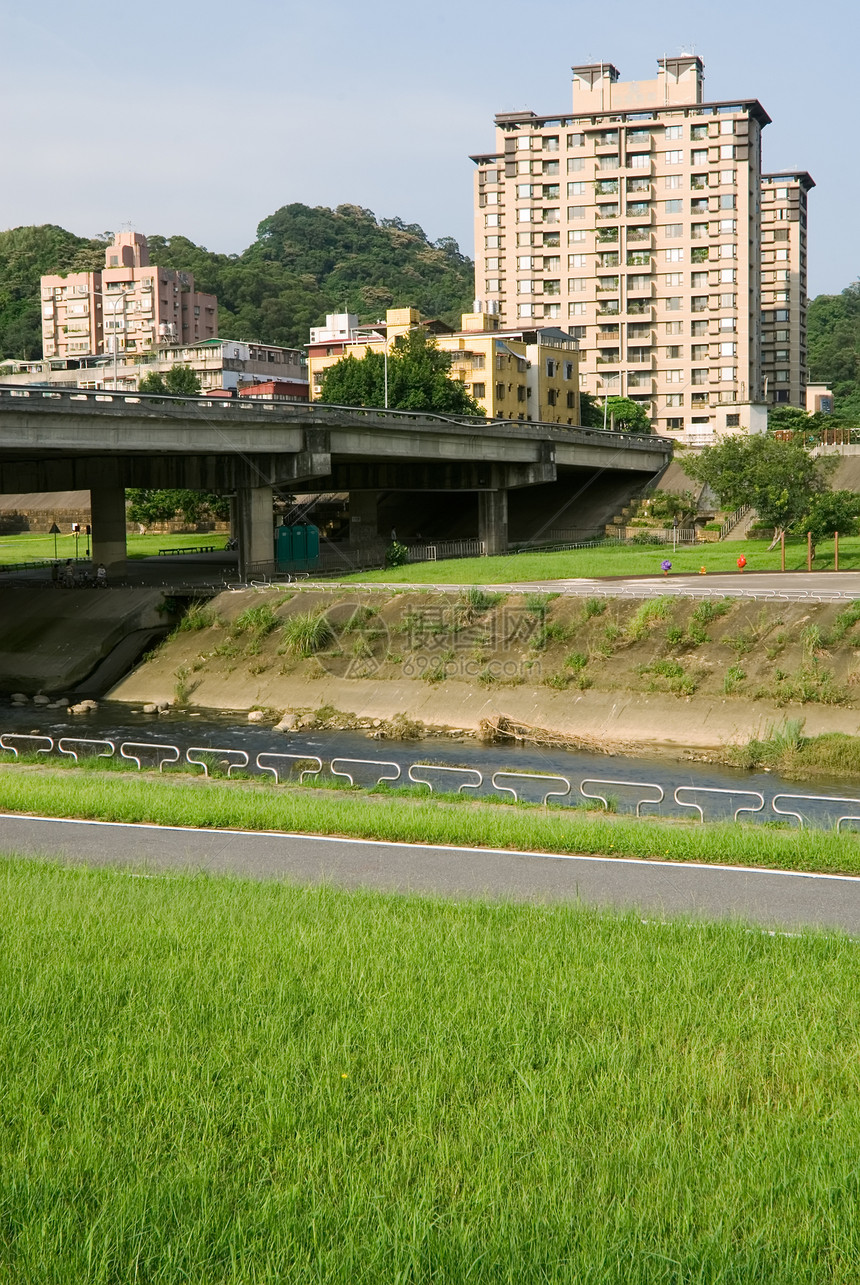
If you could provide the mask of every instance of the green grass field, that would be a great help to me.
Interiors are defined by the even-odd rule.
[[[659,923],[565,907],[467,904],[200,877],[146,878],[7,859],[0,863],[0,1030],[0,1279],[5,1285],[218,1283],[361,1285],[388,1283],[642,1285],[854,1282],[860,1260],[858,1141],[860,1130],[860,961],[857,944],[837,936],[773,936],[739,926]]]
[[[499,557],[460,559],[415,564],[388,570],[362,573],[340,578],[348,582],[502,584],[535,580],[586,577],[660,575],[662,560],[672,561],[673,572],[695,574],[704,565],[708,573],[737,572],[737,558],[742,555],[747,559],[747,571],[779,571],[781,554],[778,548],[768,553],[767,541],[749,540],[698,545],[691,548],[679,548],[675,553],[663,546],[610,545],[558,552],[511,554]],[[839,559],[840,570],[860,569],[860,536],[840,539]],[[807,570],[806,541],[789,541],[786,547],[786,570]],[[820,544],[812,568],[825,571],[833,568],[833,541]]]
[[[180,535],[167,534],[127,535],[128,557],[139,558],[157,555],[161,548],[181,548],[214,545],[220,549],[225,546],[226,536],[222,533],[211,533]],[[24,533],[19,535],[7,535],[0,537],[0,565],[41,560],[54,560],[54,536]],[[62,560],[75,556],[75,536],[67,533],[57,537],[57,556]],[[78,536],[78,554],[83,559],[87,546],[86,537]]]
[[[709,824],[643,819],[529,805],[481,804],[459,795],[454,798],[393,796],[385,792],[310,789],[230,781],[188,781],[168,776],[141,777],[128,773],[5,766],[0,769],[0,810],[54,816],[182,826],[288,831],[382,840],[569,853],[582,853],[718,863],[821,872],[860,874],[860,843],[856,834],[731,823]]]

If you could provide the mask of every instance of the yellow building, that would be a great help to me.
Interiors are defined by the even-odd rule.
[[[556,327],[500,330],[498,317],[486,312],[463,314],[458,332],[439,322],[422,319],[416,308],[388,309],[385,321],[373,326],[359,326],[357,317],[351,314],[329,314],[325,327],[313,328],[307,354],[311,401],[318,399],[323,371],[350,353],[360,358],[366,349],[390,351],[397,337],[421,327],[434,336],[439,348],[451,356],[450,377],[465,384],[470,395],[482,406],[489,418],[517,419],[578,426],[580,419],[578,343],[566,332]]]

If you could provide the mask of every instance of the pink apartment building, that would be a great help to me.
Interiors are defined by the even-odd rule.
[[[41,299],[44,358],[72,358],[111,352],[134,354],[167,344],[191,344],[217,336],[217,297],[196,291],[193,274],[158,267],[150,263],[146,237],[137,232],[116,233],[113,244],[107,247],[103,270],[41,277]]]

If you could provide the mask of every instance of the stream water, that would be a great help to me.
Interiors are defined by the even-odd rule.
[[[431,765],[416,773],[439,791],[466,785],[468,794],[512,793],[525,801],[541,802],[547,792],[564,792],[565,784],[539,778],[559,776],[572,783],[570,793],[556,801],[565,805],[583,801],[582,784],[588,793],[609,799],[620,811],[633,811],[641,800],[643,813],[695,817],[698,803],[706,819],[728,818],[740,807],[758,808],[760,794],[765,806],[749,819],[775,821],[772,799],[779,794],[825,796],[823,800],[799,803],[782,800],[778,807],[800,812],[811,825],[833,824],[837,817],[860,812],[860,784],[836,777],[816,776],[809,785],[766,771],[752,772],[717,764],[686,761],[667,754],[625,756],[513,744],[483,745],[467,738],[433,737],[418,741],[380,741],[363,732],[306,730],[283,734],[230,713],[173,711],[159,715],[142,714],[117,703],[103,702],[86,716],[70,716],[30,706],[22,708],[0,706],[0,733],[48,735],[54,738],[106,738],[118,744],[128,741],[177,746],[182,755],[191,747],[247,752],[252,769],[258,754],[271,753],[321,758],[326,779],[333,758],[354,761],[334,765],[362,785],[373,785],[381,775],[395,776],[393,763],[402,770],[398,784],[409,784],[407,773],[412,764]],[[659,789],[641,786],[660,787],[665,794],[657,809],[646,802],[659,800]],[[827,801],[846,797],[856,799],[854,806]],[[141,753],[146,766],[157,763],[157,756]],[[451,768],[471,769],[470,775],[452,773]],[[279,764],[285,774],[291,765],[285,761]]]

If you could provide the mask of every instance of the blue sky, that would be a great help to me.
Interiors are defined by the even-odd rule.
[[[492,146],[494,112],[524,107],[555,113],[569,108],[571,64],[602,59],[616,63],[624,79],[652,78],[658,56],[692,48],[705,60],[707,98],[758,97],[774,121],[763,134],[766,169],[807,168],[818,184],[810,198],[810,294],[838,291],[860,274],[841,228],[860,198],[860,169],[847,159],[855,156],[857,9],[849,0],[822,0],[810,7],[791,0],[686,1],[461,0],[457,5],[410,4],[408,0],[308,3],[291,0],[171,0],[128,6],[47,0],[31,6],[0,0],[0,175],[0,227],[52,222],[87,236],[129,222],[143,232],[181,233],[215,251],[238,252],[251,242],[259,219],[292,200],[320,206],[352,203],[423,225],[432,238],[451,234],[472,254],[471,154]],[[816,102],[828,105],[824,123],[815,112]]]

